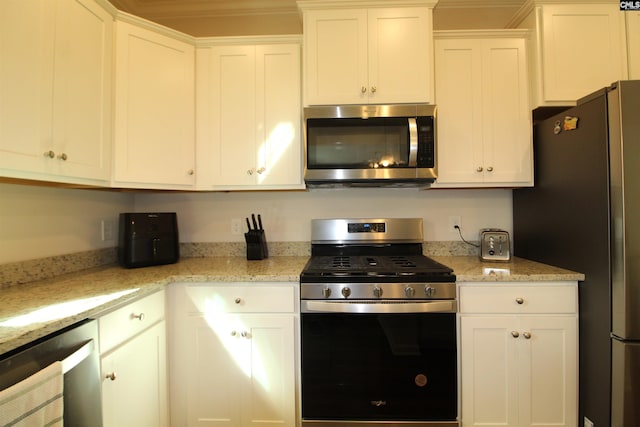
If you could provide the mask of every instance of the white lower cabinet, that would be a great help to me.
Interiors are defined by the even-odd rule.
[[[549,284],[463,284],[460,288],[460,331],[462,426],[560,426],[573,427],[577,425],[578,322],[577,317],[577,285],[574,281]]]
[[[148,427],[164,427],[169,426],[166,347],[166,329],[164,317],[164,302],[165,292],[161,291],[108,314],[99,319],[101,359],[103,420],[104,427],[121,427],[125,426]]]
[[[172,284],[170,292],[172,325],[171,342],[171,426],[214,426],[234,427],[275,425],[294,426],[296,410],[295,387],[295,292],[293,284],[194,284]]]

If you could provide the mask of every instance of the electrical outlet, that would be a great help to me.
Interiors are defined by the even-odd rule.
[[[114,239],[113,232],[114,234],[113,227],[113,222],[108,220],[102,220],[101,223],[101,237],[102,241],[111,241]]]
[[[231,221],[231,231],[232,235],[238,235],[242,234],[242,220],[239,218],[233,218]]]
[[[458,232],[456,228],[457,225],[457,227],[461,227],[461,217],[459,216],[449,216],[449,228],[451,232],[455,232],[456,233]]]
[[[584,427],[594,427],[594,423],[589,419],[586,417],[584,417]]]

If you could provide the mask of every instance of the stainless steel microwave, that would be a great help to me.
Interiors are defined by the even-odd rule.
[[[435,134],[436,106],[428,104],[412,104],[408,105],[361,105],[308,107],[304,109],[305,171],[305,182],[308,187],[329,186],[337,187],[350,186],[374,186],[426,187],[437,178]]]

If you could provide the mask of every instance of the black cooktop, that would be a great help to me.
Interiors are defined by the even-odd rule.
[[[426,281],[451,282],[455,281],[455,276],[450,268],[422,255],[342,255],[324,256],[312,256],[303,270],[301,277],[301,282],[309,282],[313,281],[330,282],[344,280],[359,282],[386,281]]]

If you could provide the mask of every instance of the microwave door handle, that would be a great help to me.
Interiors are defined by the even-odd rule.
[[[409,138],[409,152],[408,167],[417,167],[418,138],[416,118],[408,118]]]

